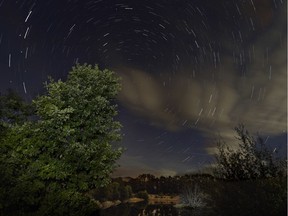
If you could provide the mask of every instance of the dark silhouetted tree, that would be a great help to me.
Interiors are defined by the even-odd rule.
[[[221,140],[219,140],[218,145],[218,153],[216,156],[216,175],[222,178],[229,180],[238,180],[253,179],[273,177],[279,176],[283,173],[284,161],[276,157],[276,151],[268,148],[261,137],[255,138],[245,129],[244,125],[240,124],[240,125],[234,128],[237,134],[236,138],[239,142],[238,148],[232,149],[228,146]]]

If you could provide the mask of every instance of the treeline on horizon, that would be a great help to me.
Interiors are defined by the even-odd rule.
[[[165,176],[156,177],[151,174],[142,174],[135,178],[129,177],[121,177],[113,178],[111,183],[105,187],[90,192],[90,195],[97,200],[103,201],[114,200],[120,200],[122,201],[131,197],[134,195],[139,198],[139,193],[155,194],[160,195],[173,195],[171,196],[179,195],[184,190],[183,185],[192,185],[196,183],[200,185],[205,182],[206,183],[211,180],[215,180],[213,176],[209,174],[198,174],[178,176],[170,177],[172,176],[164,177]]]
[[[194,191],[195,186],[199,189],[200,193],[205,195],[205,199],[203,201],[214,213],[210,215],[237,215],[272,216],[286,216],[287,210],[287,175],[285,174],[273,177],[241,180],[229,180],[208,174],[188,174],[180,176],[156,177],[150,174],[142,174],[135,178],[120,177],[112,179],[112,182],[106,187],[96,190],[92,190],[90,194],[95,200],[104,201],[122,200],[123,188],[129,188],[130,193],[130,197],[140,197],[148,201],[148,194],[154,194],[161,197],[166,195],[173,196],[178,196],[186,193],[187,189]],[[138,195],[142,193],[142,197]]]

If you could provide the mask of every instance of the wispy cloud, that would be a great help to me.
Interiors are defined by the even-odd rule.
[[[243,123],[253,132],[260,132],[265,134],[276,135],[286,132],[287,124],[287,65],[286,40],[284,40],[285,18],[279,17],[280,21],[260,36],[252,43],[248,43],[243,48],[243,52],[246,56],[245,64],[247,69],[244,74],[239,68],[240,61],[244,60],[243,56],[232,57],[232,52],[221,56],[221,64],[216,69],[209,65],[203,67],[198,73],[193,75],[193,66],[185,68],[176,75],[172,75],[169,71],[165,75],[160,77],[134,68],[124,67],[115,69],[121,75],[123,83],[123,89],[119,98],[123,105],[134,111],[136,114],[147,117],[158,126],[171,131],[176,131],[188,127],[192,128],[197,127],[207,138],[211,138],[220,133],[224,139],[231,140],[234,136],[233,129],[236,124]],[[211,146],[207,150],[208,153],[213,153]]]

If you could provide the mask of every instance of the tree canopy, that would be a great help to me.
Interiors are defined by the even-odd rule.
[[[24,101],[14,90],[10,89],[8,89],[4,94],[0,92],[0,139],[4,137],[4,135],[7,130],[12,125],[18,124],[22,124],[26,121],[27,121],[29,117],[33,115],[34,111],[33,106],[30,104]]]
[[[114,119],[117,114],[117,106],[115,102],[115,98],[120,89],[119,79],[111,70],[99,70],[98,66],[85,65],[76,65],[69,74],[66,81],[55,81],[51,79],[45,86],[47,93],[37,98],[33,101],[36,110],[37,120],[31,121],[26,120],[23,124],[13,125],[0,144],[1,152],[5,153],[0,156],[0,175],[4,176],[0,182],[2,210],[14,208],[22,212],[33,212],[37,215],[60,215],[64,213],[70,215],[80,215],[84,212],[87,214],[87,208],[81,213],[73,211],[70,205],[61,206],[61,203],[73,203],[90,202],[84,195],[90,189],[104,186],[109,183],[111,173],[115,167],[115,163],[121,154],[121,148],[111,145],[121,138],[120,132],[121,124]],[[47,213],[49,209],[54,212]]]

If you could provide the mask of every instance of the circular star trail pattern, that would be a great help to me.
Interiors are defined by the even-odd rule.
[[[97,64],[102,68],[108,68],[116,71],[123,78],[123,90],[119,95],[120,113],[119,119],[123,125],[124,138],[122,144],[127,149],[120,161],[122,168],[120,175],[133,175],[135,170],[160,174],[173,174],[193,171],[213,162],[214,146],[213,139],[219,132],[229,142],[233,136],[231,129],[238,123],[243,122],[254,132],[258,131],[264,135],[267,142],[279,141],[277,147],[285,146],[287,110],[286,75],[286,55],[287,41],[285,0],[222,0],[218,1],[208,0],[157,0],[125,0],[65,0],[61,1],[53,0],[48,1],[26,0],[20,1],[0,0],[0,76],[1,92],[8,88],[14,88],[29,100],[43,92],[42,83],[47,80],[47,76],[64,79],[72,66],[77,63]]]
[[[255,20],[255,14],[251,13],[251,18],[246,18],[240,11],[240,7],[255,7],[253,3],[230,3],[222,0],[220,4],[209,1],[154,1],[48,1],[44,3],[36,1],[7,1],[3,0],[1,6],[5,19],[4,30],[9,30],[1,38],[11,52],[11,59],[18,68],[19,73],[29,67],[29,63],[41,54],[46,57],[45,67],[49,68],[50,64],[58,59],[69,65],[77,61],[87,61],[109,67],[123,64],[141,68],[152,72],[164,67],[176,73],[181,65],[190,64],[200,67],[201,64],[220,64],[220,59],[222,52],[227,52],[219,40],[224,37],[235,42],[235,51],[241,49],[239,42],[251,41],[253,31],[257,26],[257,20]],[[23,53],[21,57],[18,52]]]

